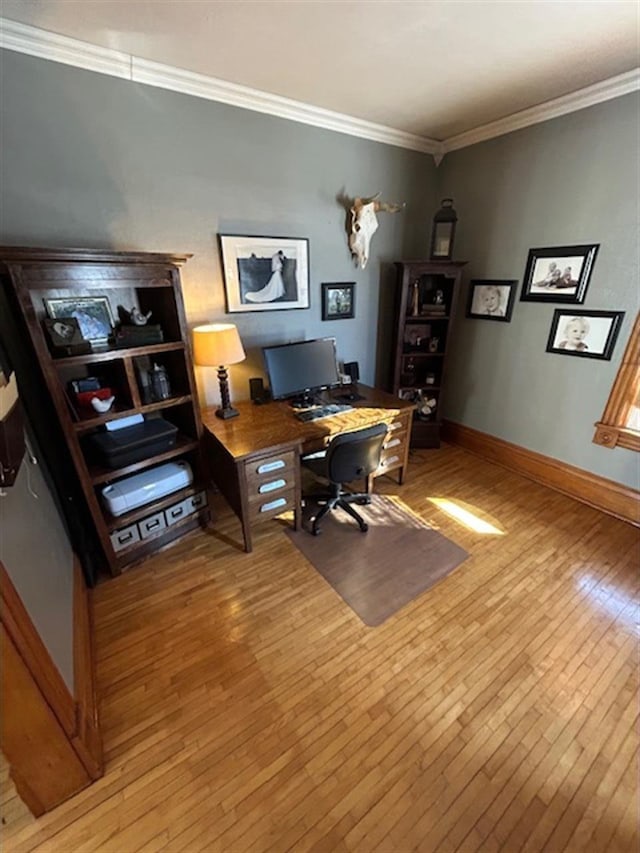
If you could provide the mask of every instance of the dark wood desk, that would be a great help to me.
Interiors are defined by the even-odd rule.
[[[294,512],[294,528],[299,529],[301,513],[301,483],[299,459],[301,454],[321,450],[334,434],[383,422],[389,425],[379,468],[368,478],[367,489],[371,491],[376,477],[396,471],[399,484],[403,482],[407,465],[413,404],[359,383],[356,390],[364,399],[350,403],[352,410],[318,421],[305,423],[298,420],[291,406],[284,402],[273,402],[261,405],[246,401],[234,404],[240,415],[228,420],[217,419],[214,406],[202,410],[205,450],[212,478],[241,521],[246,552],[252,551],[251,526],[289,510]]]

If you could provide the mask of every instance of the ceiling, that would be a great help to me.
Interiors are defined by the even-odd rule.
[[[506,0],[255,0],[1,0],[3,17],[139,57],[267,92],[433,140],[444,140],[634,69],[639,63],[639,4],[633,0]]]

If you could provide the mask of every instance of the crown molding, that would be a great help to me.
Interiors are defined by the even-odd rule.
[[[120,78],[131,79],[131,59],[129,55],[109,48],[104,48],[28,25],[0,18],[0,47],[10,50]]]
[[[446,153],[466,147],[618,97],[640,89],[640,67],[625,73],[537,106],[525,110],[441,141],[428,138],[212,77],[144,59],[0,17],[0,48],[18,52],[139,83],[182,93],[377,142],[433,155],[437,167]]]
[[[443,142],[444,153],[459,149],[546,121],[640,90],[640,67],[555,99],[449,138]]]
[[[424,137],[314,106],[205,75],[176,68],[172,66],[147,60],[27,25],[0,18],[0,47],[96,72],[235,106],[389,145],[431,154],[440,150],[440,143]]]
[[[431,154],[440,149],[440,143],[434,140],[280,96],[257,90],[205,75],[180,69],[164,64],[132,57],[132,81],[199,97],[350,135],[403,148]]]

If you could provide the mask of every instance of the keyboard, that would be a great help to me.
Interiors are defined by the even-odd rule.
[[[307,422],[314,421],[334,416],[338,414],[352,410],[352,406],[345,404],[338,404],[332,403],[300,411],[295,413],[296,418],[303,422]]]

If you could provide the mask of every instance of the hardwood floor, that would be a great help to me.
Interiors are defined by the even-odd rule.
[[[378,491],[395,495],[472,555],[453,574],[377,628],[366,628],[297,551],[276,521],[256,529],[253,554],[239,551],[240,526],[228,512],[210,533],[198,533],[95,591],[99,693],[107,770],[103,779],[37,821],[13,807],[4,830],[5,853],[100,851],[123,853],[338,851],[450,853],[457,851],[629,851],[637,849],[638,693],[638,530],[453,447],[412,453],[406,485],[378,480]],[[498,529],[495,533],[476,533],[429,500],[447,498]]]

